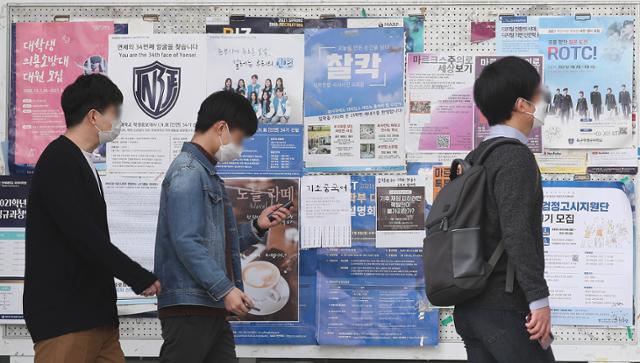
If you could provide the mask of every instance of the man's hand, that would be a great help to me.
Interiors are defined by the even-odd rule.
[[[530,320],[525,325],[530,335],[530,340],[545,340],[548,338],[551,331],[551,311],[549,306],[531,311]]]
[[[142,295],[146,297],[157,295],[161,293],[161,284],[159,280],[156,280],[153,284],[143,291],[141,294]]]
[[[282,208],[282,204],[277,204],[268,207],[264,209],[258,218],[257,225],[262,229],[266,230],[275,226],[279,224],[290,216],[290,213],[288,209]],[[269,220],[268,216],[271,212],[272,214],[273,221]]]
[[[240,317],[245,316],[254,305],[253,301],[243,292],[239,289],[234,287],[228,294],[224,296],[225,309],[230,312]]]

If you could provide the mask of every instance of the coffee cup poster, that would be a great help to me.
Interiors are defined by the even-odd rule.
[[[549,93],[548,115],[542,130],[544,148],[557,149],[625,148],[633,146],[632,125],[632,100],[634,33],[634,16],[577,16],[538,17],[516,16],[502,17],[497,26],[497,51],[502,54],[543,54],[544,72],[544,91]]]

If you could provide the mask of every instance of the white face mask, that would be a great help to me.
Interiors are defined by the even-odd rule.
[[[113,141],[119,136],[121,129],[122,124],[119,118],[117,118],[112,121],[112,125],[111,130],[107,131],[102,131],[98,126],[94,124],[94,126],[98,131],[99,143],[102,144]]]
[[[523,112],[530,115],[533,117],[533,129],[543,127],[547,113],[548,103],[545,102],[543,97],[539,102],[535,104],[523,98],[520,98],[524,101],[532,105],[535,109],[533,113],[529,112]]]
[[[242,150],[242,146],[236,144],[231,141],[231,137],[229,129],[227,124],[227,131],[230,140],[228,144],[223,144],[221,136],[219,136],[220,140],[220,146],[217,152],[215,153],[214,158],[219,162],[226,162],[231,161],[237,159],[241,157]]]

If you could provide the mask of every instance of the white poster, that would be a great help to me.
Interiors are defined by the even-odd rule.
[[[206,35],[159,34],[143,36],[110,36],[109,53],[110,59],[109,76],[123,92],[124,98],[122,117],[123,128],[119,137],[113,142],[107,144],[107,167],[108,173],[158,176],[163,174],[180,150],[184,141],[188,141],[193,134],[199,108],[206,95]]]
[[[348,174],[339,176],[306,176],[302,178],[301,194],[302,198],[301,224],[302,228],[302,248],[327,247],[351,247],[351,178]]]
[[[426,179],[419,175],[387,175],[376,177],[376,200],[377,204],[376,237],[376,247],[383,248],[398,248],[405,247],[409,248],[422,247],[425,234],[425,187]]]
[[[549,286],[553,322],[557,325],[591,325],[623,327],[633,325],[634,257],[633,215],[631,203],[622,183],[598,182],[544,182],[543,233],[545,248],[545,277]]]
[[[24,324],[23,315],[23,298],[24,284],[23,280],[0,280],[0,324]]]

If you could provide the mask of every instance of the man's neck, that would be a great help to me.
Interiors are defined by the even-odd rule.
[[[77,126],[78,128],[67,129],[67,130],[64,134],[65,138],[66,137],[82,150],[90,153],[94,151],[100,144],[94,140],[90,140],[80,128],[82,126]]]
[[[523,122],[520,122],[514,118],[512,118],[502,123],[505,125],[513,128],[519,131],[524,135],[527,136],[532,132],[531,128],[526,126],[522,126]]]

